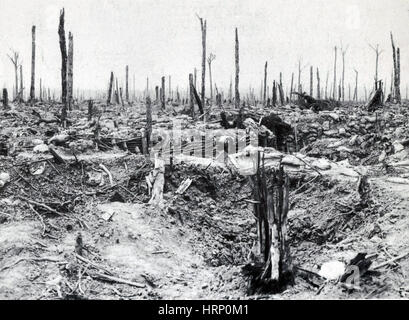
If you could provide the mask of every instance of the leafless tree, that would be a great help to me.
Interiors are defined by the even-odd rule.
[[[200,22],[201,27],[202,39],[202,82],[201,95],[202,105],[204,108],[205,104],[205,83],[206,63],[206,41],[207,25],[207,21],[197,15],[198,18]]]
[[[212,53],[210,53],[209,57],[207,59],[208,64],[209,68],[209,72],[210,90],[210,101],[212,104],[213,100],[213,95],[212,78],[212,71],[211,66],[212,62],[216,59],[216,55],[215,55]]]
[[[12,52],[12,54],[8,56],[14,67],[15,71],[15,99],[19,98],[18,97],[19,90],[18,87],[18,68],[20,63],[19,60],[19,54],[17,51],[11,50]]]

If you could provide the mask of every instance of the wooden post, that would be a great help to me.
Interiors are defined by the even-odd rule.
[[[107,103],[108,105],[111,104],[112,93],[113,89],[114,75],[112,71],[111,74],[110,79],[108,92]]]
[[[236,27],[235,32],[235,69],[236,73],[235,80],[235,108],[239,108],[240,107],[240,103],[239,84],[239,70],[240,72],[239,65],[239,45],[238,34],[238,30]]]
[[[30,101],[34,101],[35,97],[35,65],[36,45],[36,26],[32,26],[32,51],[31,70],[31,76],[30,95]]]
[[[67,73],[67,95],[68,109],[72,111],[73,91],[73,53],[74,47],[73,40],[73,36],[71,32],[69,32],[69,37],[68,35],[69,43],[68,48]]]

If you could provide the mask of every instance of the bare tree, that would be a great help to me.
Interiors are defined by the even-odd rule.
[[[354,69],[355,75],[355,87],[353,100],[357,102],[358,100],[358,71]]]
[[[113,88],[114,76],[113,72],[111,72],[110,78],[108,91],[107,104],[111,104],[111,100]]]
[[[336,73],[337,57],[337,46],[335,46],[334,49],[334,75],[333,90],[332,95],[333,93],[333,98],[335,101],[336,97]]]
[[[313,94],[313,66],[311,66],[310,69],[310,95],[312,98]]]
[[[74,49],[73,36],[71,32],[69,32],[68,39],[69,42],[68,47],[67,68],[67,97],[68,109],[72,111],[73,95],[73,59]]]
[[[18,76],[19,58],[19,54],[17,51],[13,51],[12,49],[12,55],[7,55],[14,66],[15,72],[15,99],[17,99],[19,90],[18,89]]]
[[[31,71],[31,76],[30,95],[30,99],[32,102],[35,98],[35,65],[36,45],[36,26],[32,26],[32,52]]]
[[[375,89],[377,89],[378,81],[378,71],[379,57],[383,52],[383,50],[379,50],[379,44],[378,44],[375,46],[369,45],[374,51],[376,55],[375,73],[375,78],[374,76],[375,84]]]
[[[345,99],[345,56],[349,46],[347,46],[344,50],[342,46],[341,46],[342,64],[342,72],[341,89],[341,96],[343,102]]]
[[[240,103],[239,86],[239,70],[240,72],[239,65],[239,45],[238,34],[238,30],[236,27],[235,32],[235,69],[236,73],[235,78],[235,107],[238,108],[240,107]]]
[[[206,39],[207,25],[207,21],[197,15],[201,25],[202,41],[202,80],[201,95],[202,105],[204,108],[205,104],[205,83],[206,63]]]
[[[391,34],[390,32],[393,55],[394,76],[394,81],[395,99],[397,103],[401,103],[400,84],[400,48],[396,49],[395,44],[393,38],[392,31]]]
[[[192,118],[194,118],[195,115],[194,110],[194,95],[193,91],[194,87],[193,78],[193,74],[189,74],[189,104]]]
[[[316,71],[317,83],[317,99],[320,99],[320,94],[321,96],[320,89],[320,79],[319,70],[318,66]]]
[[[129,78],[129,68],[127,64],[126,67],[126,77],[125,94],[125,98],[128,103],[129,101],[129,82],[128,84]]]
[[[60,19],[58,31],[60,48],[62,61],[61,74],[61,81],[62,95],[61,97],[63,105],[62,111],[62,115],[61,117],[64,125],[67,113],[67,108],[66,104],[67,100],[67,55],[66,42],[64,24],[64,13],[65,15],[64,8],[60,12]]]
[[[24,98],[24,92],[23,79],[23,75],[22,66],[20,63],[20,91],[19,95],[20,99],[20,102],[22,102]]]
[[[211,66],[212,62],[216,59],[216,55],[215,55],[212,53],[211,52],[208,58],[207,59],[209,68],[209,72],[210,90],[210,101],[212,104],[213,100],[213,95],[212,78],[212,71]]]
[[[268,63],[266,60],[265,64],[264,73],[264,86],[263,99],[263,103],[265,107],[266,104],[266,97],[267,81],[267,73]]]

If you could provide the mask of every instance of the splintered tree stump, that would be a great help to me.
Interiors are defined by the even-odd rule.
[[[257,159],[257,170],[256,175],[250,178],[253,183],[254,205],[254,210],[257,221],[257,231],[259,239],[259,257],[256,256],[255,267],[251,264],[244,267],[244,271],[251,272],[252,277],[250,293],[261,292],[279,292],[284,286],[293,281],[293,272],[289,246],[287,239],[287,231],[289,204],[289,177],[285,174],[282,166],[275,170],[268,177],[263,164],[260,164],[260,152]]]
[[[4,88],[3,91],[3,97],[2,102],[3,100],[3,105],[4,107],[8,107],[8,92],[6,88]]]
[[[163,197],[163,192],[165,180],[164,174],[165,172],[165,161],[162,159],[156,154],[155,157],[155,167],[152,173],[151,172],[148,178],[147,176],[147,182],[149,178],[149,180],[152,186],[152,189],[151,198],[148,204],[157,205],[162,201]]]

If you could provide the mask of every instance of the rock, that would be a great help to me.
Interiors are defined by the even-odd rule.
[[[324,128],[322,129],[326,131],[330,130],[330,122],[328,121],[324,121],[323,124],[322,128]]]
[[[345,128],[339,128],[338,133],[341,135],[345,135],[346,133],[346,132]]]
[[[337,279],[344,274],[345,270],[345,265],[343,262],[337,261],[329,261],[331,262],[327,262],[322,265],[320,271],[317,273],[321,276],[329,280],[335,280]]]
[[[32,142],[33,145],[35,146],[39,145],[44,144],[43,140],[39,139],[33,139]]]
[[[338,135],[338,130],[334,129],[335,130],[326,130],[322,133],[326,136],[335,137]]]
[[[383,162],[385,159],[387,155],[385,151],[382,151],[378,159],[378,162]]]
[[[327,170],[331,169],[331,165],[329,161],[321,158],[322,159],[318,159],[312,162],[311,165],[316,168],[322,170]]]
[[[5,172],[1,172],[0,175],[0,188],[1,188],[7,183],[10,181],[10,176],[9,174]]]
[[[44,144],[40,144],[38,145],[37,145],[33,148],[33,152],[38,153],[45,153],[49,152],[49,148],[48,145]]]
[[[353,135],[349,141],[349,145],[354,146],[356,144],[358,139],[358,135],[354,135],[354,137]]]
[[[353,151],[353,150],[348,148],[344,146],[341,146],[337,148],[338,153],[339,152],[343,152],[352,153]]]
[[[395,154],[396,153],[397,153],[404,150],[404,146],[400,143],[396,141],[393,144]]]
[[[283,157],[282,162],[282,164],[292,166],[301,166],[305,165],[301,160],[296,157],[291,155],[286,155],[288,156]]]
[[[339,119],[339,115],[335,113],[330,113],[329,115],[334,121],[338,121]]]
[[[59,134],[57,135],[56,135],[50,139],[49,138],[49,143],[53,143],[57,145],[64,145],[69,139],[69,135],[65,134]]]

